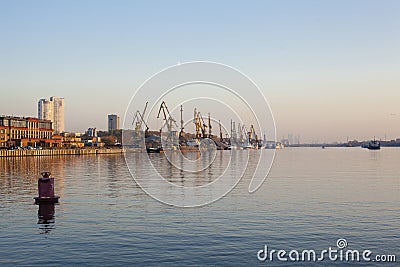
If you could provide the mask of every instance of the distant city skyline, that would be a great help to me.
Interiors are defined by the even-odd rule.
[[[400,75],[400,32],[400,1],[326,1],[228,1],[188,3],[175,1],[138,2],[132,1],[120,1],[113,3],[104,1],[66,2],[38,1],[26,2],[4,1],[0,3],[0,28],[3,32],[0,47],[0,88],[4,95],[0,99],[0,115],[37,116],[36,102],[42,96],[59,95],[69,100],[65,110],[66,131],[82,132],[91,127],[107,131],[107,114],[116,113],[123,119],[129,100],[140,85],[148,78],[166,67],[182,62],[201,60],[220,62],[239,69],[257,83],[269,102],[276,122],[278,139],[289,134],[300,135],[302,142],[344,142],[348,139],[366,140],[373,138],[390,140],[400,137]],[[230,118],[218,113],[218,108],[205,111],[213,114],[229,128]],[[153,102],[160,96],[150,95],[146,101]],[[192,111],[186,110],[184,116],[189,120]],[[150,127],[156,131],[158,121]]]

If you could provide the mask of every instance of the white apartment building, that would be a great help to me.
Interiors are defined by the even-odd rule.
[[[53,121],[54,133],[58,134],[63,132],[65,131],[64,114],[64,98],[54,97],[50,97],[50,100],[44,99],[40,99],[38,103],[38,118],[44,120],[49,120]]]

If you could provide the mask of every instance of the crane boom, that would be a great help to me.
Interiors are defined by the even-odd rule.
[[[201,121],[202,124],[201,125],[202,137],[205,138],[206,136],[206,131],[207,127],[208,127],[203,118],[200,112],[198,112],[198,116],[200,121]]]
[[[145,114],[148,104],[148,102],[146,102],[143,112],[141,114],[142,118],[143,116],[144,118]]]

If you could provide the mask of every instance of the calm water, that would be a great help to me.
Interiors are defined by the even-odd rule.
[[[198,208],[175,208],[155,201],[136,186],[121,155],[48,157],[0,158],[0,266],[65,266],[77,264],[95,266],[169,266],[218,265],[230,266],[275,265],[277,261],[260,263],[257,259],[257,251],[263,248],[265,244],[274,249],[314,249],[318,251],[336,246],[337,238],[346,238],[350,249],[370,249],[375,254],[396,254],[399,263],[400,230],[400,148],[384,148],[380,151],[370,151],[359,148],[289,148],[278,151],[268,179],[256,193],[250,195],[247,190],[250,178],[245,176],[236,188],[224,198],[212,204]],[[56,179],[56,193],[61,196],[60,204],[55,207],[55,224],[38,224],[38,206],[33,204],[33,197],[37,195],[37,178],[41,170],[50,170]],[[162,155],[152,155],[166,173],[179,178],[180,183],[202,183],[214,175],[212,169],[203,177],[181,173],[168,165]],[[219,151],[215,159],[217,163],[229,156],[229,151]],[[258,151],[239,151],[239,153],[258,153]],[[138,163],[138,169],[148,167]],[[395,265],[386,262],[385,266]]]

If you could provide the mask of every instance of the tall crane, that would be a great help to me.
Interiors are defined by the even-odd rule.
[[[181,118],[180,123],[181,124],[180,131],[180,137],[184,137],[184,128],[183,113],[183,107],[181,104],[180,109],[180,120]]]
[[[221,125],[221,123],[219,119],[219,124],[220,138],[221,143],[223,140],[223,135]]]
[[[196,138],[198,139],[207,137],[206,136],[206,131],[207,127],[208,127],[203,118],[200,112],[195,108],[194,111],[194,117],[193,121],[195,125],[196,131]]]
[[[202,137],[205,138],[206,136],[206,131],[207,127],[208,127],[203,118],[200,112],[198,112],[198,115],[202,123],[201,125],[202,127],[201,126]]]
[[[248,132],[249,138],[249,140],[251,144],[255,143],[258,147],[258,137],[256,133],[255,132],[254,126],[252,124],[250,127],[250,132]]]
[[[160,133],[165,126],[166,124],[168,131],[169,132],[171,132],[173,130],[173,126],[174,124],[177,128],[178,126],[175,119],[173,119],[166,105],[165,101],[163,101],[160,106],[157,117],[158,119],[162,110],[163,112],[163,119],[165,122],[161,128],[160,131]]]
[[[145,134],[147,134],[149,129],[148,125],[147,124],[144,119],[144,116],[147,108],[148,102],[146,102],[144,109],[142,113],[138,110],[136,112],[133,120],[132,125],[135,125],[135,130],[136,132],[140,132],[142,128],[142,123],[144,124],[146,128],[145,130]]]
[[[200,139],[201,137],[201,127],[202,129],[200,119],[198,116],[197,110],[198,109],[194,108],[194,112],[193,123],[195,124],[196,138],[196,139]]]
[[[208,113],[208,131],[209,129],[208,134],[208,138],[211,138],[212,136],[212,131],[211,120],[210,113]]]

